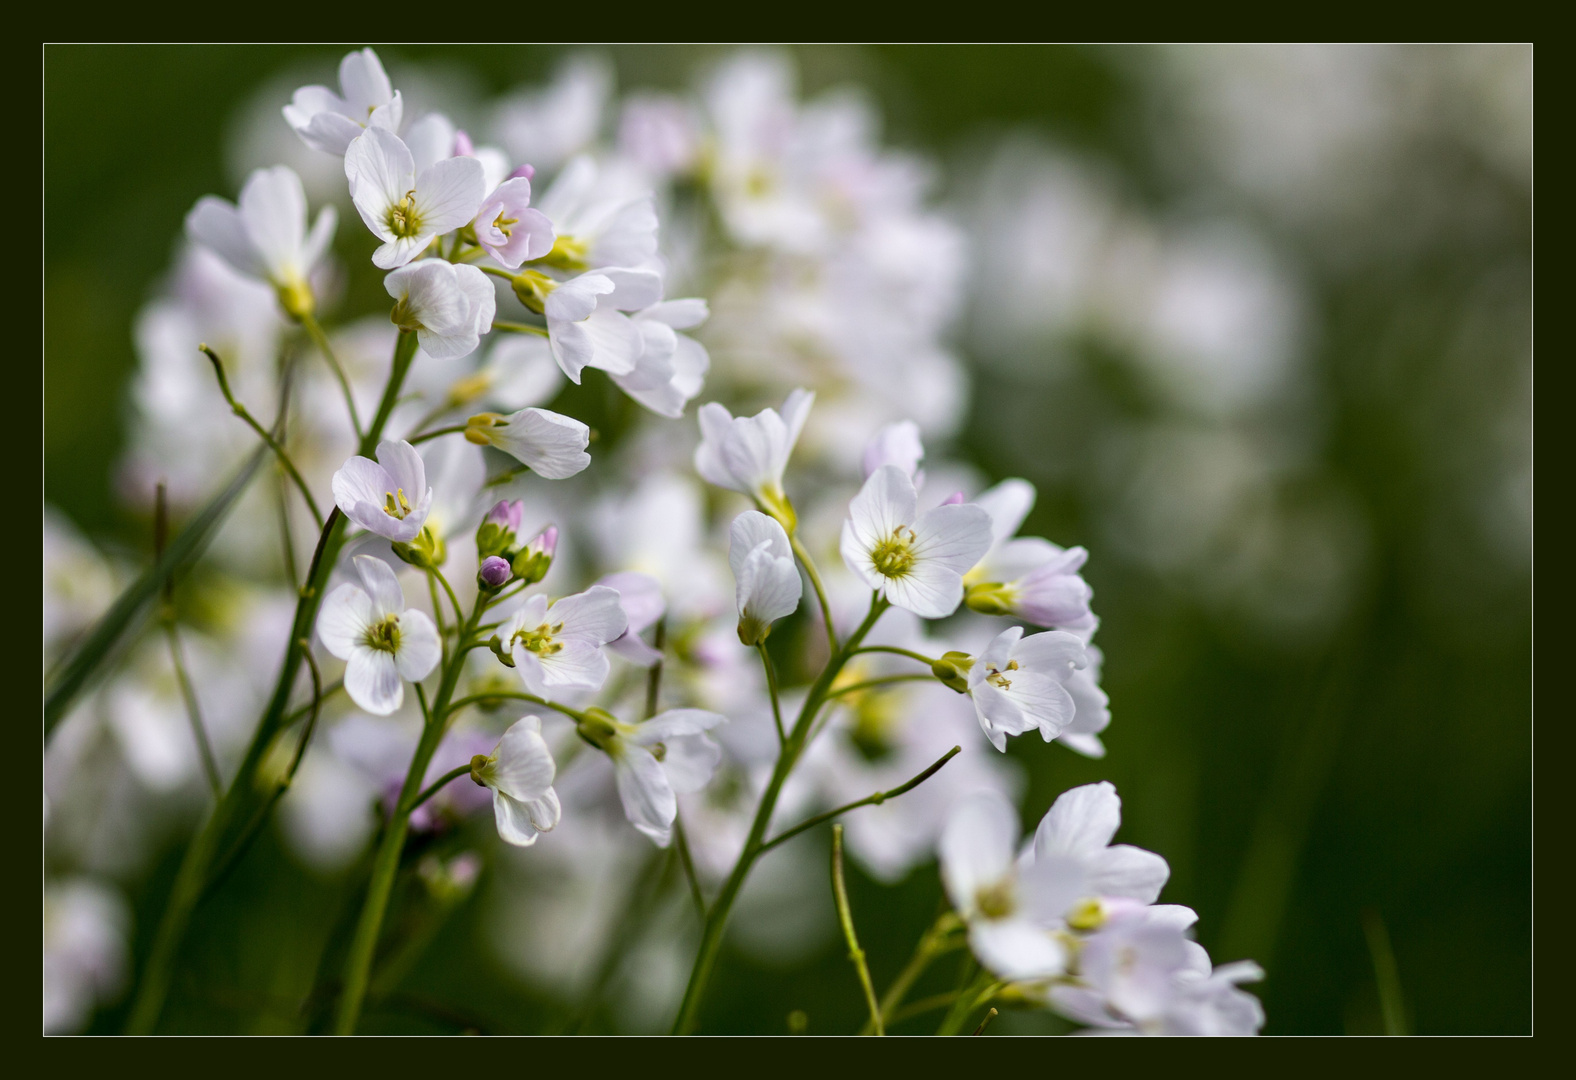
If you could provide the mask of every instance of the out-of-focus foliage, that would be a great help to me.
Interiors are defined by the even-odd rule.
[[[943,209],[962,227],[970,250],[951,343],[969,365],[973,391],[952,449],[990,479],[1022,475],[1041,491],[1026,531],[1089,547],[1114,724],[1099,762],[1016,743],[1010,754],[1029,767],[1023,817],[1033,822],[1066,787],[1108,778],[1126,795],[1123,840],[1166,854],[1174,873],[1165,898],[1204,911],[1199,938],[1222,961],[1251,955],[1266,967],[1267,1032],[1379,1032],[1382,1019],[1363,918],[1376,911],[1389,931],[1412,1029],[1424,1033],[1519,1032],[1530,1028],[1530,48],[1517,47],[1083,49],[921,47],[799,49],[802,89],[855,86],[886,116],[885,140],[933,160]],[[315,181],[287,127],[262,123],[297,84],[324,80],[340,52],[315,48],[72,47],[46,49],[46,497],[85,540],[58,526],[48,572],[65,575],[86,619],[115,588],[88,543],[128,571],[149,561],[149,506],[128,498],[115,466],[126,436],[136,314],[170,264],[183,215],[203,193],[233,193],[250,168],[286,159],[301,171],[315,206],[341,178],[328,157]],[[472,890],[447,888],[441,857],[493,843],[488,822],[475,820],[413,855],[431,859],[390,915],[427,944],[366,1021],[366,1030],[646,1030],[664,1021],[640,1010],[684,975],[659,948],[613,972],[606,1004],[586,1014],[576,1003],[600,957],[509,897],[555,887],[550,864],[497,863]],[[336,920],[354,917],[349,870],[314,871],[272,829],[196,919],[165,1022],[171,1030],[289,1030]],[[64,942],[59,980],[107,1003],[92,1019],[50,1001],[55,1026],[115,1030],[130,956],[143,956],[196,806],[169,805],[129,783],[103,799],[158,818],[135,853],[109,835],[52,840],[45,857],[51,879],[100,878],[51,891],[46,931]],[[736,932],[712,990],[709,1030],[778,1031],[803,1006],[812,1032],[852,1031],[863,1012],[839,942],[811,925],[791,949],[768,933]],[[553,73],[559,49],[493,46],[381,49],[396,82],[467,123],[478,102]],[[878,986],[890,981],[941,902],[928,867],[891,886],[851,872],[851,899]],[[610,49],[619,90],[689,88],[713,49]],[[574,402],[611,448],[630,423],[628,405],[587,383]],[[611,915],[640,867],[611,863],[579,906]],[[556,977],[522,978],[508,945],[557,944]],[[343,303],[370,308],[381,278],[349,257]],[[771,910],[769,880],[743,925],[789,927],[802,912]],[[992,1031],[1042,1030],[1051,1020],[1008,1013]],[[245,739],[248,716],[219,717],[219,737]],[[686,918],[676,892],[658,927]]]

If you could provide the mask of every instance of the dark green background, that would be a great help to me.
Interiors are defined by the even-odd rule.
[[[1445,146],[1461,197],[1491,201],[1495,228],[1453,227],[1448,213],[1431,234],[1354,259],[1332,260],[1307,233],[1275,238],[1312,283],[1318,332],[1313,373],[1330,411],[1315,476],[1353,495],[1371,545],[1358,597],[1336,631],[1304,645],[1275,644],[1098,549],[1086,573],[1096,590],[1113,709],[1109,759],[1098,764],[1022,741],[1014,750],[1034,766],[1024,817],[1032,823],[1064,787],[1100,778],[1116,782],[1128,808],[1122,839],[1165,853],[1176,871],[1165,898],[1200,910],[1200,938],[1220,962],[1250,955],[1264,963],[1268,1033],[1378,1032],[1381,1020],[1361,918],[1376,910],[1390,929],[1413,1028],[1430,1034],[1530,1030],[1530,589],[1528,571],[1472,549],[1461,475],[1490,452],[1499,403],[1524,375],[1529,327],[1501,326],[1463,348],[1459,312],[1497,274],[1511,310],[1530,296],[1530,193]],[[225,126],[235,106],[278,69],[314,59],[331,68],[342,47],[50,47],[45,50],[46,497],[102,542],[145,546],[145,526],[109,497],[109,469],[123,438],[123,385],[134,364],[130,322],[169,262],[185,211],[205,192],[235,193],[222,162]],[[959,188],[956,149],[990,133],[1026,125],[1114,163],[1131,190],[1160,211],[1182,196],[1158,165],[1141,121],[1145,53],[1074,48],[925,46],[801,50],[806,87],[858,79],[882,102],[889,142],[945,156]],[[280,1030],[291,1003],[267,1004],[309,976],[343,887],[299,872],[270,839],[199,918],[165,1021],[168,1030]],[[451,920],[406,983],[406,1005],[369,1015],[368,1027],[529,1031],[562,1021],[556,1007],[521,990],[487,959],[485,941],[464,916]],[[812,1032],[852,1031],[861,1013],[856,988],[839,949],[792,972],[758,970],[734,956],[718,972],[708,1029],[781,1032],[789,1009],[806,1008]],[[1028,531],[1088,543],[1099,496],[1054,480],[1067,474],[993,429],[1004,421],[981,395],[958,450],[994,476],[1023,475],[1043,485]],[[893,975],[939,901],[933,869],[892,890],[853,876],[853,901],[878,984]],[[545,77],[561,51],[543,47],[389,48],[383,57],[465,65],[490,93]],[[623,85],[684,86],[701,49],[613,49]],[[132,892],[142,948],[178,853],[173,851]],[[1053,414],[1042,387],[997,378],[992,395],[1019,403],[1008,418]],[[1144,407],[1113,391],[1090,413],[1098,423],[1141,414]],[[1006,1017],[1000,1030],[1036,1030],[1031,1019]]]

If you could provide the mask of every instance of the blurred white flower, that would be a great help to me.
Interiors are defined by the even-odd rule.
[[[318,636],[330,653],[347,662],[344,677],[345,691],[360,708],[384,717],[396,711],[403,702],[403,680],[418,682],[434,670],[442,653],[437,628],[423,611],[406,608],[403,592],[393,571],[380,559],[360,554],[351,560],[365,588],[346,582],[324,598],[317,625]]]
[[[782,485],[784,471],[815,398],[814,392],[798,389],[789,394],[780,413],[768,407],[753,417],[733,417],[726,407],[712,401],[701,408],[698,418],[703,439],[694,456],[695,469],[710,483],[749,495],[775,517],[791,526],[793,519]]]
[[[272,284],[278,292],[284,307],[294,316],[311,311],[314,302],[309,282],[313,271],[328,250],[338,221],[334,206],[323,206],[309,232],[306,227],[308,207],[300,179],[286,166],[254,171],[241,191],[237,205],[213,196],[204,196],[185,217],[186,235],[224,258],[237,272]]]
[[[540,833],[551,831],[558,823],[561,813],[560,803],[552,784],[556,771],[554,760],[541,734],[541,718],[528,714],[509,727],[492,753],[480,761],[473,760],[471,775],[474,781],[492,791],[496,825],[501,838],[517,847],[534,844]]]
[[[96,1006],[111,1003],[123,984],[127,966],[131,915],[123,899],[108,887],[90,879],[82,878],[50,882],[45,887],[43,925],[43,1024],[46,1035],[79,1032],[91,1018]]]
[[[397,135],[375,126],[356,138],[345,152],[345,164],[352,200],[367,227],[384,242],[372,255],[373,264],[384,269],[399,267],[418,257],[434,238],[472,222],[487,193],[484,170],[477,158],[448,156],[433,163],[418,173],[413,153]]]
[[[402,121],[403,105],[401,94],[393,89],[376,53],[370,47],[345,55],[339,66],[340,95],[319,84],[302,87],[295,91],[291,103],[282,108],[285,119],[307,145],[327,153],[344,155],[352,142],[368,128],[397,131]]]
[[[787,536],[779,522],[757,511],[746,511],[735,518],[730,528],[729,560],[736,582],[736,603],[739,615],[738,634],[742,643],[751,647],[764,641],[773,623],[797,610],[803,587]]]

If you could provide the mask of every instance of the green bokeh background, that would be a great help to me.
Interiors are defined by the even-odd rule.
[[[1319,329],[1311,367],[1329,411],[1317,468],[1355,498],[1371,545],[1358,595],[1337,631],[1305,646],[1272,643],[1097,549],[1087,573],[1097,593],[1114,721],[1105,762],[1017,746],[1033,773],[1023,812],[1033,822],[1066,786],[1109,778],[1125,795],[1124,840],[1164,853],[1175,871],[1165,896],[1201,912],[1200,939],[1220,962],[1251,955],[1270,972],[1261,987],[1271,1033],[1378,1033],[1382,1025],[1363,913],[1378,912],[1391,935],[1412,1028],[1421,1033],[1513,1033],[1530,1031],[1530,580],[1527,565],[1486,557],[1471,547],[1459,471],[1489,454],[1505,395],[1523,393],[1530,328],[1501,324],[1465,344],[1456,315],[1496,275],[1511,310],[1530,296],[1530,193],[1486,175],[1464,186],[1495,200],[1495,230],[1445,224],[1395,257],[1332,261],[1297,237],[1281,241],[1310,282]],[[226,126],[236,106],[279,70],[313,61],[329,70],[342,47],[48,47],[45,52],[46,336],[46,497],[100,542],[144,548],[147,528],[110,497],[110,469],[124,437],[124,385],[134,365],[131,321],[169,262],[184,214],[202,193],[235,194],[223,160]],[[913,47],[799,49],[805,88],[859,81],[885,109],[887,142],[942,156],[956,172],[957,150],[991,133],[1026,126],[1110,161],[1140,197],[1161,210],[1176,196],[1138,119],[1144,52],[1073,47]],[[199,916],[165,1019],[165,1030],[288,1030],[288,1012],[310,981],[346,885],[298,870],[270,836]],[[523,989],[486,956],[486,940],[462,910],[403,981],[404,1001],[368,1015],[368,1029],[534,1031],[563,1023],[556,1005]],[[1060,483],[1033,426],[1057,413],[1043,386],[997,375],[956,448],[995,478],[1018,474],[1042,484],[1041,502],[1025,531],[1090,544],[1090,496]],[[730,954],[713,985],[708,1030],[780,1032],[790,1009],[806,1009],[812,1032],[852,1031],[862,1011],[842,950],[831,946],[797,969],[769,970]],[[922,869],[895,889],[852,875],[853,902],[879,985],[895,974],[940,898],[933,869]],[[391,68],[403,60],[463,65],[489,94],[545,77],[563,51],[547,47],[379,48]],[[686,87],[695,63],[714,49],[613,48],[622,86]],[[171,849],[133,893],[140,956],[179,853]],[[1007,1016],[998,1031],[1054,1030],[1036,1017]],[[107,1009],[94,1026],[113,1030],[120,1009]]]

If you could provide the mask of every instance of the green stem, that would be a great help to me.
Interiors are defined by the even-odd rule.
[[[674,1034],[687,1034],[694,1030],[698,1022],[700,1004],[719,952],[722,936],[733,904],[761,850],[764,838],[783,786],[803,749],[815,717],[831,685],[858,645],[889,605],[884,599],[873,597],[869,613],[843,646],[834,652],[827,665],[812,685],[762,796],[744,847],[734,867],[708,912],[700,943],[685,994],[673,1027]]]
[[[937,1030],[936,1035],[956,1035],[962,1031],[974,1010],[988,1002],[999,987],[989,971],[981,971],[971,984],[959,994],[953,1005]]]
[[[857,808],[868,805],[879,805],[888,799],[897,797],[913,789],[940,770],[950,759],[961,751],[961,746],[954,746],[939,759],[913,778],[896,788],[868,796],[815,816],[789,829],[760,845],[760,852],[764,852],[819,824]]]
[[[834,656],[839,650],[831,609],[817,568],[795,532],[788,536],[793,551],[804,568],[818,598],[828,639],[829,650]]]
[[[247,423],[273,452],[295,484],[307,505],[318,527],[322,528],[324,519],[308,486],[287,452],[274,436],[258,422],[244,405],[235,399],[229,386],[222,362],[216,352],[204,343],[198,347],[210,360],[214,368],[221,391],[233,413]]]
[[[932,666],[937,662],[932,658],[918,652],[899,647],[898,646],[866,646],[857,650],[858,653],[888,653],[905,656]]]
[[[548,708],[579,721],[586,719],[585,712],[524,692],[507,691],[494,691],[466,697],[452,703],[449,707],[451,713],[458,713],[462,708],[475,704],[501,699],[522,700]]]
[[[447,719],[455,713],[450,703],[464,667],[465,651],[457,650],[445,667],[422,734],[395,807],[385,828],[375,857],[367,894],[348,954],[344,986],[336,1014],[335,1032],[342,1035],[353,1034],[360,1016],[376,947],[407,834],[410,814],[423,796],[420,783],[447,728]],[[485,594],[479,596],[461,634],[462,638],[473,630],[488,605]]]
[[[889,684],[912,681],[931,681],[935,677],[930,674],[903,674],[875,678],[847,685],[834,690],[827,695],[829,699]]]
[[[546,328],[517,322],[494,320],[491,329],[495,331],[501,331],[535,335],[543,337],[549,337],[549,332]]]
[[[407,441],[414,445],[445,435],[465,432],[469,428],[465,423],[436,429],[412,436]]]
[[[223,835],[234,821],[243,820],[242,807],[255,797],[255,777],[281,727],[327,583],[344,540],[347,520],[336,506],[325,523],[297,607],[287,650],[273,693],[229,789],[188,846],[160,920],[126,1025],[129,1034],[147,1034],[155,1027],[168,992],[174,961],[194,908],[204,892],[210,866]],[[416,350],[416,336],[402,332],[395,348],[389,379],[374,423],[361,438],[359,450],[363,457],[372,453],[393,409]]]
[[[963,940],[953,935],[964,925],[955,913],[948,911],[943,913],[922,937],[908,963],[889,987],[881,1002],[881,1015],[886,1024],[895,1023],[898,1019],[945,1004],[949,1004],[958,996],[955,992],[928,999],[900,1012],[900,1006],[914,984],[936,958],[964,944]]]
[[[202,764],[215,801],[221,797],[223,788],[216,759],[202,719],[199,703],[187,671],[175,621],[172,613],[164,620],[166,635],[179,687]]]
[[[787,737],[782,718],[776,675],[768,650],[764,642],[759,642],[757,646],[763,665],[768,686],[774,721],[779,740],[780,749],[786,745]]]
[[[854,965],[870,1012],[870,1021],[877,1036],[885,1036],[882,1012],[877,1000],[863,950],[859,945],[847,897],[842,854],[843,850],[843,827],[839,824],[833,826],[832,838],[831,871],[834,897],[841,927],[849,950],[849,958]]]
[[[438,793],[441,789],[454,780],[469,774],[472,766],[468,763],[456,767],[435,781],[417,796],[411,805],[410,810],[412,812]]]
[[[361,425],[349,382],[329,343],[325,332],[312,314],[308,313],[302,317],[302,324],[332,371],[341,389],[352,425],[358,441],[364,441],[363,429]],[[381,433],[381,426],[375,422],[373,428]]]
[[[698,916],[703,922],[706,917],[706,906],[703,893],[696,872],[680,814],[676,813],[673,828],[674,841]]]

